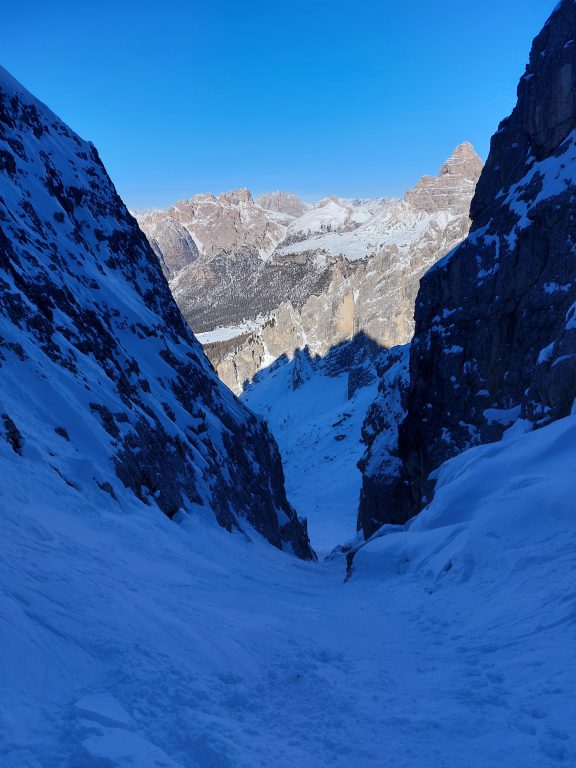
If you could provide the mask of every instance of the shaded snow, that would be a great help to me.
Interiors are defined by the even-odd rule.
[[[468,451],[440,468],[436,500],[408,530],[373,541],[357,555],[352,578],[343,584],[343,561],[336,559],[322,565],[302,563],[261,542],[226,533],[198,513],[180,517],[178,526],[150,510],[118,508],[95,497],[71,496],[33,460],[17,456],[0,440],[3,481],[0,487],[3,532],[0,541],[0,613],[3,623],[0,660],[0,764],[12,768],[134,768],[250,768],[273,765],[282,768],[400,766],[404,768],[448,768],[456,761],[468,768],[544,768],[575,764],[574,648],[576,548],[573,509],[573,475],[576,416],[532,433]],[[25,461],[28,483],[21,483],[21,461]]]
[[[362,478],[356,465],[366,448],[361,441],[361,429],[367,412],[376,395],[377,380],[355,392],[354,398],[348,399],[348,374],[328,375],[319,367],[310,371],[308,376],[298,388],[293,389],[294,363],[275,365],[260,373],[255,382],[246,389],[241,398],[255,413],[266,419],[280,449],[283,461],[288,498],[300,516],[308,518],[308,530],[312,546],[321,556],[354,538],[356,534],[356,518]]]

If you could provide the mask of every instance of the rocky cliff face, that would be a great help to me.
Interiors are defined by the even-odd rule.
[[[471,145],[465,142],[455,150],[436,176],[425,176],[401,200],[350,200],[327,198],[295,218],[290,216],[297,208],[290,196],[274,194],[257,200],[258,204],[270,206],[274,211],[262,209],[251,218],[270,217],[275,227],[284,227],[284,234],[265,258],[256,243],[230,246],[238,250],[216,252],[216,245],[192,261],[183,253],[179,263],[188,260],[188,265],[172,276],[171,287],[178,304],[194,330],[200,332],[205,348],[223,381],[237,393],[260,370],[279,356],[307,346],[312,354],[323,356],[334,346],[363,331],[385,348],[408,342],[413,332],[413,307],[419,280],[428,267],[466,236],[469,226],[468,208],[482,164]],[[139,219],[154,247],[157,241],[148,216]],[[171,241],[167,241],[163,262],[175,264]],[[156,227],[171,221],[172,213],[156,214]],[[210,333],[216,328],[228,328],[227,333]]]
[[[320,217],[313,219],[314,209],[290,225],[287,238],[277,249],[274,258],[278,260],[292,260],[305,255],[306,263],[322,264],[326,280],[325,289],[311,294],[302,305],[292,300],[284,301],[273,313],[274,322],[266,325],[221,360],[214,361],[223,380],[236,391],[261,367],[278,355],[307,345],[314,354],[324,355],[331,347],[364,332],[383,347],[389,348],[407,343],[413,334],[413,308],[420,278],[430,265],[467,235],[469,224],[467,207],[483,164],[469,143],[460,146],[443,166],[438,176],[425,177],[400,200],[380,200],[353,204],[330,200],[320,207]],[[331,211],[327,220],[323,220],[327,208]],[[295,238],[297,230],[305,239]]]
[[[445,211],[467,215],[469,211],[469,200],[474,194],[477,181],[483,169],[483,164],[470,143],[464,141],[455,151],[442,166],[437,176],[424,176],[416,185],[413,190],[409,190],[405,197],[405,202],[414,209],[428,213],[437,213]]]
[[[155,217],[151,213],[146,233],[150,244],[158,258],[164,272],[168,278],[174,277],[178,272],[199,258],[198,247],[187,229],[173,216]]]
[[[185,250],[178,255],[174,250],[174,238],[166,224],[178,225],[178,231],[184,230],[193,241],[195,257],[199,253],[208,261],[217,254],[224,252],[231,258],[245,250],[251,250],[262,258],[270,255],[278,243],[284,239],[291,216],[276,210],[268,212],[254,202],[248,189],[240,189],[216,196],[212,194],[197,195],[188,200],[178,202],[175,206],[166,210],[137,212],[136,216],[142,230],[161,253],[171,273],[175,273],[196,259],[185,257]],[[276,208],[282,207],[281,201],[276,200]]]
[[[170,517],[185,514],[213,518],[230,530],[254,528],[276,546],[285,548],[304,558],[313,557],[304,527],[287,501],[279,452],[266,427],[220,383],[180,314],[150,246],[115,191],[94,147],[81,139],[0,68],[0,434],[0,458],[18,456],[23,484],[30,466],[61,479],[62,505],[69,496],[101,498],[103,504],[114,500],[122,512],[144,504]],[[185,232],[176,229],[191,256],[197,256]],[[182,255],[176,248],[172,264]]]
[[[304,214],[309,206],[304,203],[300,198],[293,194],[279,191],[263,194],[258,197],[255,202],[262,208],[268,211],[284,214],[293,217],[298,217]]]
[[[383,522],[404,522],[430,500],[434,486],[428,475],[448,458],[475,444],[500,440],[505,429],[521,418],[516,428],[538,427],[571,412],[576,394],[576,253],[576,143],[576,6],[572,0],[561,1],[533,45],[527,69],[518,86],[518,104],[492,139],[490,154],[471,205],[472,229],[469,238],[430,270],[422,280],[415,311],[416,329],[410,352],[410,384],[403,401],[407,414],[400,427],[398,447],[392,467],[366,476],[358,522],[368,536]]]

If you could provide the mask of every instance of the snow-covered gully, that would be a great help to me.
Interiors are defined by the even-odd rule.
[[[355,288],[343,303],[323,303],[328,324],[294,338],[293,312],[265,327],[291,329],[279,349],[291,351],[251,379],[274,355],[270,336],[263,339],[240,401],[219,379],[177,309],[154,252],[117,194],[96,152],[0,67],[0,768],[548,768],[576,766],[576,529],[574,525],[576,446],[576,89],[576,1],[562,0],[535,41],[516,108],[497,130],[471,206],[472,234],[423,276],[415,311],[415,335],[408,349],[375,349],[350,307],[365,301]],[[224,259],[223,306],[206,305],[237,331],[292,296],[315,305],[317,264],[285,294],[283,284],[246,280],[249,264],[271,264],[276,244],[262,242],[239,261]],[[398,295],[370,279],[367,305],[383,329]],[[474,158],[470,147],[459,150],[433,184],[441,200],[454,190],[450,169]],[[273,224],[245,190],[219,199],[217,209],[251,210]],[[320,357],[312,338],[331,344],[330,322],[342,319],[337,339],[354,337]],[[244,299],[256,298],[253,286],[264,285],[268,305],[245,311]],[[164,222],[169,247],[183,234],[173,222]],[[188,235],[181,240],[189,260],[202,250]],[[203,231],[226,233],[218,217],[207,217]],[[232,277],[247,290],[230,305]],[[405,312],[415,296],[400,280]],[[396,269],[386,255],[368,268]],[[404,275],[413,279],[425,262],[419,259]],[[242,238],[232,215],[234,249]],[[468,229],[467,205],[456,218]],[[320,227],[317,240],[336,234]]]
[[[29,462],[29,486],[13,484],[20,456],[6,463],[7,479],[0,489],[0,503],[5,510],[0,567],[4,591],[0,602],[3,625],[1,662],[3,751],[0,764],[16,768],[131,766],[162,768],[285,766],[392,766],[423,768],[442,766],[540,768],[574,761],[573,715],[576,545],[571,516],[570,466],[576,423],[573,416],[544,429],[462,454],[442,469],[436,503],[406,532],[392,532],[358,553],[352,577],[344,584],[344,562],[339,558],[319,564],[303,563],[258,539],[226,534],[213,520],[187,516],[174,523],[152,509],[143,517],[141,506],[123,515],[79,499],[75,509],[57,477],[50,481]],[[490,483],[484,475],[487,457],[491,462]],[[61,497],[64,505],[42,502]]]

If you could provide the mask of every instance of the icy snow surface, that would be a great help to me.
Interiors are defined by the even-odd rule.
[[[319,564],[302,563],[262,542],[222,531],[211,518],[192,514],[175,523],[137,504],[123,513],[111,502],[75,494],[31,457],[19,457],[0,440],[2,529],[1,548],[0,765],[10,768],[248,768],[263,766],[286,768],[396,766],[403,768],[543,768],[575,765],[575,701],[576,549],[573,471],[576,447],[576,416],[534,432],[471,450],[442,467],[436,501],[410,528],[375,540],[357,554],[353,574],[345,584],[342,558]]]

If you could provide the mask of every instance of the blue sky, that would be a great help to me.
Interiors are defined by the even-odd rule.
[[[255,193],[281,188],[314,200],[329,194],[357,197],[400,194],[424,172],[434,172],[456,144],[469,139],[485,158],[490,136],[514,104],[516,85],[528,58],[531,41],[552,10],[557,0],[484,0],[475,4],[459,0],[366,1],[320,0],[199,0],[62,2],[11,3],[2,9],[2,64],[78,132],[95,143],[121,195],[131,207],[161,206],[203,191],[218,192],[246,185]]]

